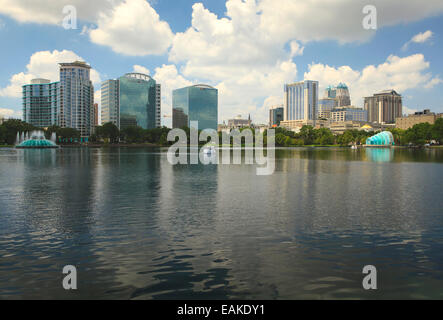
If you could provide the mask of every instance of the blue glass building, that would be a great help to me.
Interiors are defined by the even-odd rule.
[[[137,73],[129,73],[115,80],[108,80],[102,83],[102,123],[111,122],[118,126],[122,130],[131,126],[138,126],[144,129],[152,129],[161,126],[161,85],[156,83],[156,81],[148,75]]]
[[[173,128],[191,127],[190,121],[198,121],[199,130],[210,129],[217,130],[218,122],[218,90],[210,86],[201,84],[174,90],[173,93]]]

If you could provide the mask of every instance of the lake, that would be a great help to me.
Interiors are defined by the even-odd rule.
[[[68,148],[57,150],[28,150],[0,149],[0,299],[404,299],[443,299],[443,149],[412,150],[394,149],[297,148],[276,150],[276,170],[272,176],[256,176],[256,165],[171,165],[167,160],[165,149],[141,148]],[[78,291],[64,291],[62,268],[74,264],[78,273]],[[378,290],[364,291],[362,270],[365,265],[375,265],[378,276]]]

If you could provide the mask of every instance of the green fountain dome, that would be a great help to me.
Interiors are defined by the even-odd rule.
[[[45,139],[43,132],[33,132],[30,139],[25,140],[16,146],[16,148],[23,149],[37,149],[54,148],[58,148],[58,147],[55,142],[49,140]],[[17,137],[18,138],[19,137],[19,133]],[[55,141],[55,137],[54,140]]]

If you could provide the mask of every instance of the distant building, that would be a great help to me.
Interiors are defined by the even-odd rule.
[[[396,127],[400,129],[406,130],[411,128],[415,125],[417,124],[424,123],[434,124],[437,119],[443,116],[442,114],[438,115],[434,113],[433,113],[428,109],[427,109],[422,112],[416,112],[415,114],[404,117],[402,117],[396,118]]]
[[[331,99],[335,100],[335,106],[333,107],[338,107],[347,106],[351,105],[351,101],[350,94],[349,90],[346,84],[342,83],[338,83],[340,84],[337,87],[333,86],[328,86],[325,91],[324,95],[324,99],[326,100],[330,100]]]
[[[233,119],[229,119],[228,122],[228,127],[231,129],[242,128],[247,127],[251,127],[252,125],[252,121],[250,115],[249,115],[248,119],[243,119],[241,115],[239,115]]]
[[[320,119],[330,119],[331,115],[331,111],[337,106],[337,102],[336,99],[332,98],[324,98],[319,100],[317,118]]]
[[[97,127],[99,124],[98,108],[98,104],[96,102],[94,105],[94,127]]]
[[[24,121],[34,126],[44,128],[58,124],[58,109],[60,101],[60,82],[52,82],[48,79],[38,79],[33,79],[30,84],[25,85],[22,87],[23,109],[23,121]]]
[[[402,99],[401,95],[394,90],[388,90],[375,94],[371,97],[365,97],[364,107],[368,114],[368,122],[379,123],[395,123],[396,118],[402,117]]]
[[[270,108],[269,125],[271,127],[278,127],[280,124],[284,119],[284,107],[282,106],[275,106]]]
[[[137,73],[129,73],[115,80],[108,80],[102,83],[102,124],[112,122],[122,130],[130,126],[139,126],[145,129],[151,129],[161,127],[161,85],[156,83],[154,79],[148,75]]]
[[[359,130],[369,132],[391,129],[395,128],[395,125],[391,124],[382,124],[374,123],[370,124],[366,122],[358,121],[341,121],[339,122],[331,122],[328,127],[334,134],[342,134],[348,130]]]
[[[350,94],[349,90],[346,84],[342,83],[341,83],[337,86],[336,91],[336,95],[337,107],[349,106],[351,105],[351,101]]]
[[[318,81],[304,80],[306,81],[290,84],[284,86],[285,95],[284,116],[284,121],[314,121],[314,124],[317,117],[318,101],[318,89],[319,85]]]
[[[173,128],[191,127],[191,121],[198,121],[199,130],[210,129],[217,130],[218,126],[218,90],[208,85],[201,84],[179,89],[173,91]]]
[[[2,125],[4,123],[5,119],[3,115],[0,115],[0,125]]]
[[[80,133],[81,138],[86,138],[90,136],[94,123],[94,88],[90,79],[90,74],[91,66],[83,62],[78,61],[71,63],[60,63],[60,97],[58,119],[58,124],[62,127],[67,127],[77,129]]]
[[[347,106],[345,107],[338,107],[334,108],[331,112],[331,120],[335,122],[352,121],[356,121],[367,122],[367,111],[361,108],[357,108],[352,106]]]
[[[119,127],[119,82],[118,80],[112,80],[112,79],[103,82],[101,86],[101,121],[102,125],[110,122]]]

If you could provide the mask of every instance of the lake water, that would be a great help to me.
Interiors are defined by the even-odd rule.
[[[17,150],[0,148],[0,299],[36,298],[41,299],[310,299],[345,298],[378,299],[403,298],[443,298],[443,149],[424,150],[388,149],[358,150],[338,149],[288,149],[276,151],[276,172],[270,176],[257,176],[254,165],[170,165],[163,149],[114,148],[105,149]],[[365,291],[362,287],[364,265],[375,265],[378,272],[378,291]],[[64,265],[75,265],[78,272],[78,290],[67,292],[62,287]]]

